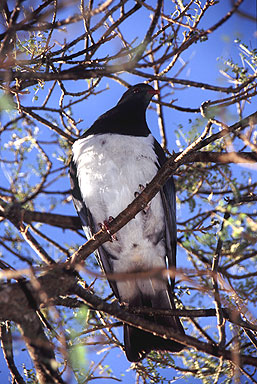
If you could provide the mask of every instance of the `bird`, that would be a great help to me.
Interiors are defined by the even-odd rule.
[[[164,150],[151,133],[146,122],[146,110],[153,96],[160,93],[148,84],[140,83],[128,88],[116,105],[98,118],[73,144],[70,171],[71,191],[74,204],[88,239],[99,231],[99,226],[108,230],[108,223],[129,205],[154,177],[159,169],[167,160]],[[109,280],[110,287],[120,303],[130,308],[137,307],[146,307],[154,309],[175,309],[174,292],[174,279],[155,276],[137,277],[137,272],[146,272],[156,268],[176,267],[176,195],[173,177],[171,177],[147,206],[115,234],[115,238],[101,245],[97,251],[97,257],[104,272],[108,275],[118,273],[132,274],[136,278]],[[185,346],[178,342],[160,337],[124,323],[124,343],[126,356],[129,362],[138,362],[153,350],[180,352]],[[158,325],[163,325],[182,335],[185,333],[179,317],[175,316],[145,315],[138,315],[155,323],[158,330]]]

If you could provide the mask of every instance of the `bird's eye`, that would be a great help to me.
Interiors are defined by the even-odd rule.
[[[134,94],[135,92],[135,94],[139,92],[139,88],[135,88],[133,91]]]

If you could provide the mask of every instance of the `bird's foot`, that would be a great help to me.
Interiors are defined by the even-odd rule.
[[[120,306],[126,308],[130,307],[129,306],[129,304],[123,301],[121,303],[120,301]]]
[[[134,194],[135,198],[139,196],[139,195],[145,188],[145,186],[141,184],[139,184],[139,193],[137,190]],[[150,208],[151,204],[150,201],[142,211],[145,215],[147,213]],[[147,184],[146,185],[147,187]]]
[[[103,223],[98,223],[99,227],[104,231],[105,231],[109,234],[110,238],[111,243],[112,242],[118,239],[117,238],[117,237],[114,233],[113,236],[110,232],[109,225],[114,219],[111,215],[108,220],[104,220]]]
[[[150,210],[151,206],[151,203],[149,202],[143,210],[143,213],[146,214],[148,214],[146,213]]]

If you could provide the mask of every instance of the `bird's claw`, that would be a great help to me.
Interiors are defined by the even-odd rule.
[[[134,194],[134,196],[135,198],[139,196],[139,195],[145,188],[145,186],[141,184],[139,184],[139,191],[141,192],[136,191]],[[145,215],[147,213],[150,208],[151,203],[149,202],[146,206],[142,211]],[[147,184],[146,185],[147,187]]]
[[[149,202],[145,207],[143,210],[143,213],[146,214],[150,208],[151,203]]]
[[[108,233],[110,237],[110,241],[112,242],[116,240],[117,240],[117,236],[115,234],[111,234],[110,232],[109,225],[114,219],[111,215],[108,220],[104,220],[103,223],[98,223],[98,225],[102,230],[107,232]]]

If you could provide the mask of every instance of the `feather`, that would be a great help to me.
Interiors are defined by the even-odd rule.
[[[74,204],[80,218],[87,237],[91,237],[97,230],[98,223],[107,220],[111,216],[115,217],[132,202],[136,193],[140,193],[141,186],[149,183],[161,166],[165,163],[166,159],[163,149],[153,137],[146,123],[145,114],[146,109],[154,93],[153,87],[143,84],[138,84],[127,91],[122,97],[116,106],[98,118],[91,128],[82,135],[73,145],[73,156],[70,167],[71,188]],[[120,302],[132,307],[149,307],[155,309],[175,309],[174,290],[175,279],[152,277],[138,278],[135,273],[150,271],[154,268],[176,267],[176,198],[173,178],[170,178],[159,192],[152,200],[146,210],[139,212],[137,216],[117,233],[117,241],[104,243],[96,252],[101,266],[106,274],[123,272],[135,274],[135,278],[115,281],[109,281],[111,288]],[[184,348],[182,344],[172,340],[168,340],[125,324],[124,329],[124,338],[125,350],[128,360],[134,362],[140,360],[152,350],[167,350],[171,352],[177,352]],[[173,329],[183,335],[184,331],[178,316],[149,316],[140,316],[157,324],[157,330],[159,324]]]

